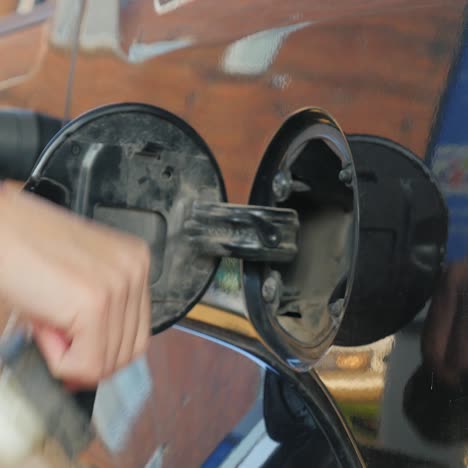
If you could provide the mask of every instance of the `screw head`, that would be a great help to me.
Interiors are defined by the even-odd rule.
[[[265,301],[265,302],[270,303],[274,302],[274,301],[277,296],[279,285],[277,279],[273,276],[269,276],[264,282],[262,286],[262,296]]]
[[[338,176],[340,181],[345,184],[348,185],[352,184],[353,176],[352,166],[347,166],[340,171]]]
[[[344,304],[344,299],[341,298],[332,303],[329,304],[329,310],[330,314],[334,317],[339,318],[342,312]]]
[[[277,247],[280,242],[281,238],[279,233],[277,232],[272,232],[267,235],[266,240],[268,244],[269,247]]]
[[[283,172],[278,172],[274,177],[272,183],[272,190],[275,197],[277,201],[283,201],[287,199],[291,191],[291,179]]]

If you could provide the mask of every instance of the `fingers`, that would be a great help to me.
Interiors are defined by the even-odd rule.
[[[136,265],[132,265],[130,270],[134,272],[133,280],[131,279],[130,289],[124,317],[123,328],[124,332],[121,340],[119,352],[116,358],[116,366],[120,368],[128,364],[135,356],[135,344],[137,337],[139,326],[139,322],[141,315],[140,309],[141,309],[142,298],[145,292],[149,266],[145,257]],[[130,265],[126,266],[130,269]]]
[[[140,317],[139,317],[137,334],[133,351],[135,358],[143,354],[147,351],[149,340],[151,333],[151,306],[150,291],[147,283],[146,282],[143,291],[143,295],[141,299],[140,312]]]
[[[94,385],[128,363],[146,349],[150,330],[150,301],[148,287],[148,278],[150,266],[150,253],[147,245],[140,239],[80,218],[32,196],[14,192],[7,187],[7,194],[0,195],[0,212],[4,225],[0,233],[0,242],[9,247],[0,254],[0,294],[12,306],[24,312],[28,319],[42,324],[35,329],[36,339],[54,375],[69,382],[80,382],[88,387]]]
[[[110,297],[110,308],[108,322],[106,326],[107,330],[107,346],[105,356],[105,362],[103,368],[103,377],[109,376],[118,368],[125,366],[129,361],[131,356],[128,356],[127,361],[118,361],[119,355],[124,345],[124,338],[128,333],[126,326],[128,320],[127,316],[131,314],[132,310],[127,310],[128,302],[131,288],[126,278],[127,274],[123,272],[119,274],[109,274],[108,279],[110,282],[109,288],[111,292]]]
[[[85,387],[92,386],[128,364],[145,350],[150,332],[150,302],[148,286],[148,278],[150,266],[150,255],[148,247],[140,240],[125,237],[118,239],[120,250],[114,249],[109,256],[111,260],[108,266],[94,269],[98,277],[94,283],[88,298],[79,305],[80,309],[75,312],[72,334],[73,338],[71,345],[58,362],[50,362],[51,367],[59,378],[79,384]]]
[[[70,345],[70,340],[60,331],[49,326],[36,324],[33,329],[33,336],[43,356],[51,367],[57,368],[62,360]]]
[[[142,281],[142,286],[138,300],[136,303],[138,313],[132,351],[135,358],[146,352],[150,334],[151,318],[151,302],[149,285],[150,263],[150,253],[146,246],[144,246],[141,251],[141,263],[143,267],[141,271],[142,276],[140,278]]]
[[[46,361],[51,372],[55,377],[64,381],[67,387],[75,390],[94,387],[103,379],[116,371],[115,360],[109,359],[116,345],[119,351],[119,338],[123,333],[122,327],[109,327],[110,312],[106,314],[106,305],[102,302],[94,307],[89,305],[83,312],[79,312],[78,319],[69,334],[74,338],[69,338],[64,332],[44,324],[35,324],[33,330],[33,336]]]
[[[66,352],[56,361],[47,361],[52,374],[58,378],[66,382],[72,382],[76,388],[92,388],[105,378],[104,366],[106,353],[101,335],[101,338],[97,332],[77,335],[73,340]],[[100,341],[102,346],[96,345]]]
[[[69,306],[74,309],[74,319],[67,333],[70,337],[69,345],[62,355],[49,356],[45,356],[52,374],[61,380],[70,381],[85,387],[91,387],[96,385],[104,378],[106,369],[106,355],[109,341],[108,329],[111,298],[110,291],[96,283],[95,287],[89,287],[88,291],[76,300],[75,304]],[[86,291],[85,287],[80,290]]]

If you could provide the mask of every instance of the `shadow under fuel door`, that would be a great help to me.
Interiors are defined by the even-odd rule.
[[[324,110],[308,109],[290,117],[271,142],[256,176],[249,205],[227,204],[223,178],[213,155],[195,130],[173,114],[158,108],[141,104],[117,104],[93,110],[71,122],[59,132],[42,154],[26,186],[30,190],[82,215],[135,234],[146,240],[152,251],[151,290],[153,308],[152,327],[155,334],[178,321],[198,302],[210,283],[222,257],[232,257],[242,259],[246,300],[249,317],[265,344],[284,362],[298,370],[310,368],[337,339],[342,343],[366,342],[391,333],[412,317],[428,298],[440,270],[446,239],[447,213],[443,200],[427,169],[412,155],[393,143],[368,137],[346,138],[336,122]]]

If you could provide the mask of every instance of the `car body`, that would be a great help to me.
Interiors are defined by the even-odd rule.
[[[165,109],[187,122],[209,146],[220,168],[230,203],[247,204],[262,160],[273,137],[292,114],[306,108],[323,109],[336,120],[346,135],[373,135],[397,143],[433,167],[451,214],[448,249],[444,268],[455,264],[456,274],[448,277],[455,290],[463,281],[463,259],[465,254],[464,213],[467,189],[465,170],[467,100],[465,54],[466,2],[459,0],[370,0],[348,1],[290,0],[221,2],[214,0],[69,0],[21,1],[2,2],[0,24],[0,105],[48,114],[65,123],[96,107],[119,102],[145,103]],[[236,261],[225,261],[203,299],[177,327],[154,337],[148,356],[100,387],[94,414],[103,439],[117,455],[110,458],[96,446],[87,455],[87,461],[104,466],[148,467],[223,466],[360,466],[466,466],[466,395],[461,387],[451,391],[433,384],[437,376],[425,367],[421,341],[428,320],[425,308],[396,332],[359,346],[332,346],[312,368],[298,373],[265,346],[248,317],[242,290],[242,274]],[[290,383],[309,418],[299,429],[291,422],[294,440],[271,437],[271,420],[265,427],[264,413]],[[466,323],[459,324],[461,337],[449,339],[462,344]]]

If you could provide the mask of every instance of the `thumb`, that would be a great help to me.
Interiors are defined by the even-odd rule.
[[[71,347],[72,341],[64,332],[44,324],[33,324],[33,337],[43,356],[52,374],[56,374],[56,370],[62,366],[64,359],[69,352]],[[76,392],[81,390],[96,387],[87,384],[78,380],[69,380],[67,379],[63,381],[64,387],[71,392]],[[56,379],[61,376],[55,375]]]
[[[35,341],[48,365],[52,375],[56,369],[58,369],[61,362],[71,343],[70,339],[61,331],[47,325],[41,324],[34,324],[33,329],[33,336]]]
[[[71,392],[83,390],[95,389],[97,384],[96,379],[87,377],[87,372],[84,372],[82,364],[83,348],[82,338],[79,336],[72,340],[67,334],[51,326],[42,324],[35,324],[33,327],[33,337],[46,362],[52,375],[56,378],[61,380],[66,388]]]

